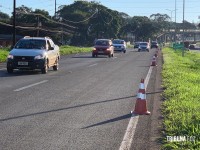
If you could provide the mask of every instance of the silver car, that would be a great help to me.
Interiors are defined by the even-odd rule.
[[[126,53],[126,42],[124,40],[120,39],[114,39],[113,41],[114,51],[117,51]]]
[[[57,71],[58,69],[59,62],[60,56],[60,52],[59,47],[55,44],[54,43],[52,39],[48,37],[25,37],[21,39],[20,39],[13,48],[10,52],[7,58],[7,72],[12,74],[14,69],[33,70],[37,69],[36,70],[40,69],[43,74],[47,73],[49,68],[53,66],[53,70]]]
[[[140,42],[138,48],[138,52],[142,51],[146,51],[149,52],[150,46],[148,42]]]

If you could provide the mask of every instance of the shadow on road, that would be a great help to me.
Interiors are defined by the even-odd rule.
[[[9,72],[8,74],[6,70],[0,70],[0,77],[12,77],[21,76],[34,75],[43,74],[38,70],[39,71],[35,70],[14,70],[14,72],[9,74]],[[56,71],[50,70],[47,71],[50,72],[54,72]]]
[[[116,101],[123,100],[130,98],[136,97],[138,95],[133,95],[135,96],[130,96],[118,98],[107,100],[96,102],[84,104],[75,106],[68,107],[56,109],[50,110],[39,112],[29,114],[16,116],[2,119],[0,119],[0,122],[8,121],[11,120],[23,118],[28,117],[39,115],[50,113],[61,111],[67,110],[70,109],[78,108],[86,106],[99,104],[104,103]]]
[[[85,129],[97,126],[109,123],[114,122],[121,120],[128,119],[126,118],[131,118],[132,114],[131,113],[121,116],[111,119],[101,122],[97,123],[98,124],[94,124],[80,129]]]

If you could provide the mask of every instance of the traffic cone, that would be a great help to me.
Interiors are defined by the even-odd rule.
[[[156,61],[156,57],[154,55],[153,57],[151,66],[157,66]]]
[[[155,57],[158,57],[159,49],[157,49],[155,55]]]
[[[135,110],[131,113],[139,114],[140,115],[149,115],[150,113],[147,109],[146,94],[145,90],[144,79],[141,79],[141,81],[139,89],[137,98],[135,106]]]

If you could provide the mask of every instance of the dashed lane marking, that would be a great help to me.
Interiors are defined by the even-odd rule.
[[[18,92],[31,87],[42,84],[48,82],[48,80],[43,80],[43,81],[32,84],[19,88],[14,90],[16,92]]]

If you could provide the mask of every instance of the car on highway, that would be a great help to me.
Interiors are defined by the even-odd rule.
[[[150,46],[148,42],[140,42],[138,48],[138,52],[142,51],[146,51],[149,52],[150,48]]]
[[[139,47],[139,43],[141,42],[134,42],[134,49],[138,48]]]
[[[94,49],[93,47],[92,53],[92,57],[98,57],[98,55],[107,55],[109,57],[114,57],[114,48],[112,42],[112,40],[108,39],[97,39],[95,42]]]
[[[158,48],[159,45],[158,44],[156,41],[152,41],[151,44],[151,48]]]
[[[121,52],[126,53],[126,42],[124,40],[120,39],[115,39],[111,42],[113,42],[114,50],[114,51],[118,51]]]
[[[13,73],[14,69],[27,70],[37,70],[39,69],[43,74],[47,73],[49,68],[53,66],[53,70],[57,71],[58,70],[60,55],[60,51],[59,47],[55,44],[51,38],[47,37],[35,37],[25,36],[25,37],[19,40],[12,49],[7,57],[7,72],[9,73]]]

